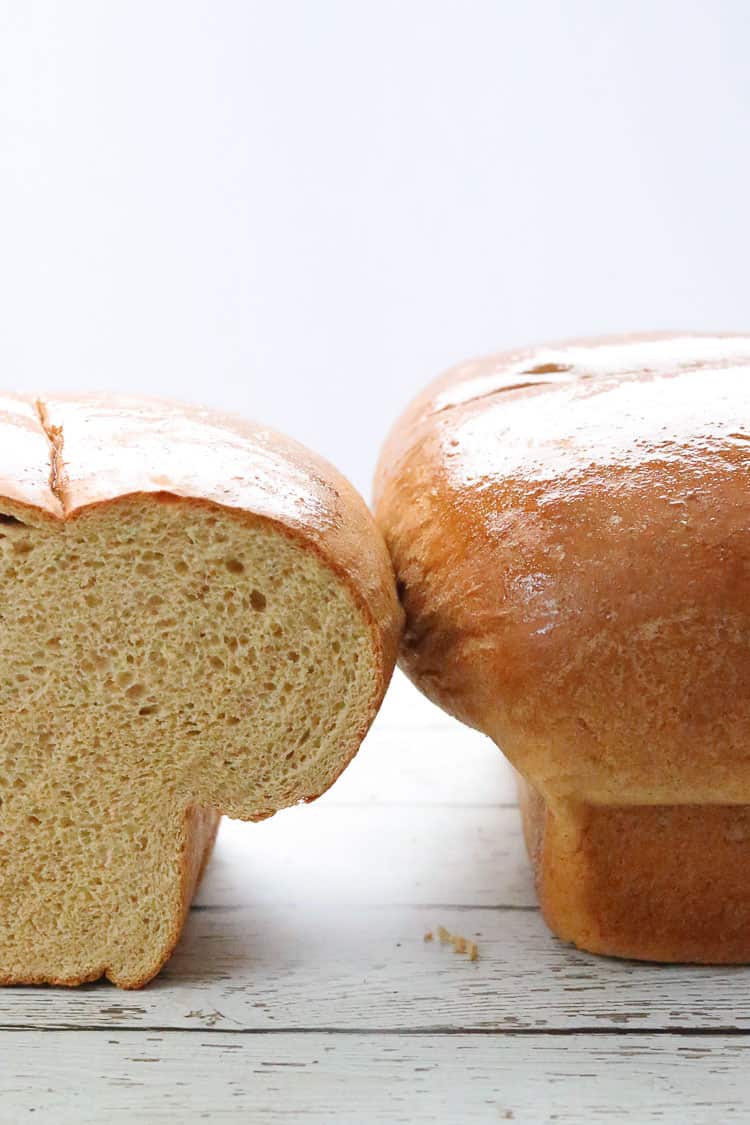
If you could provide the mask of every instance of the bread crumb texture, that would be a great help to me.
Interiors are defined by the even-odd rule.
[[[122,987],[139,987],[157,972],[175,946],[192,894],[211,847],[220,813],[253,821],[326,790],[354,754],[378,701],[383,676],[371,623],[347,586],[321,558],[268,521],[209,505],[140,495],[93,507],[71,520],[25,519],[17,504],[0,519],[0,983],[78,983],[105,975]]]

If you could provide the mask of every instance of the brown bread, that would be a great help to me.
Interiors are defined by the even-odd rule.
[[[568,343],[511,353],[463,365],[439,379],[405,412],[383,451],[376,481],[376,514],[392,554],[407,616],[401,664],[419,687],[446,710],[491,736],[519,771],[526,834],[545,918],[558,935],[594,952],[668,961],[729,962],[750,960],[750,337],[654,335]]]

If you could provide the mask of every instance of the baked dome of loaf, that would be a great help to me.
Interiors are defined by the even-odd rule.
[[[78,983],[105,975],[122,987],[139,987],[158,972],[177,940],[222,813],[253,821],[325,791],[352,758],[380,704],[393,668],[401,619],[387,550],[362,500],[332,467],[286,437],[235,418],[173,403],[114,396],[48,396],[39,401],[8,395],[0,397],[0,567],[2,571],[0,658],[0,983]]]
[[[376,514],[392,555],[407,616],[401,663],[419,687],[442,707],[492,737],[520,772],[526,832],[545,916],[558,934],[590,950],[655,960],[750,961],[750,652],[750,336],[653,335],[567,343],[501,355],[458,367],[438,380],[407,410],[384,448],[376,479]]]

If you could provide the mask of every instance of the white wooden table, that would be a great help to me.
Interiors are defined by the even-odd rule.
[[[490,742],[443,716],[397,675],[386,703],[358,758],[330,793],[310,807],[287,811],[258,826],[226,822],[178,951],[161,976],[142,992],[121,992],[105,982],[76,989],[0,989],[0,1122],[73,1123],[123,1121],[366,1122],[641,1122],[709,1123],[750,1118],[750,970],[647,966],[595,958],[562,945],[549,935],[539,915],[523,846],[510,771]],[[423,935],[440,924],[479,943],[476,963]]]

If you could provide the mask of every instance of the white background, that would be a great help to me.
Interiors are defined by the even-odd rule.
[[[106,387],[161,393],[231,407],[289,432],[334,460],[366,493],[378,445],[400,408],[429,377],[460,359],[497,348],[569,335],[654,327],[747,329],[750,175],[750,8],[739,0],[688,2],[441,0],[59,0],[0,0],[0,369],[7,388]]]

